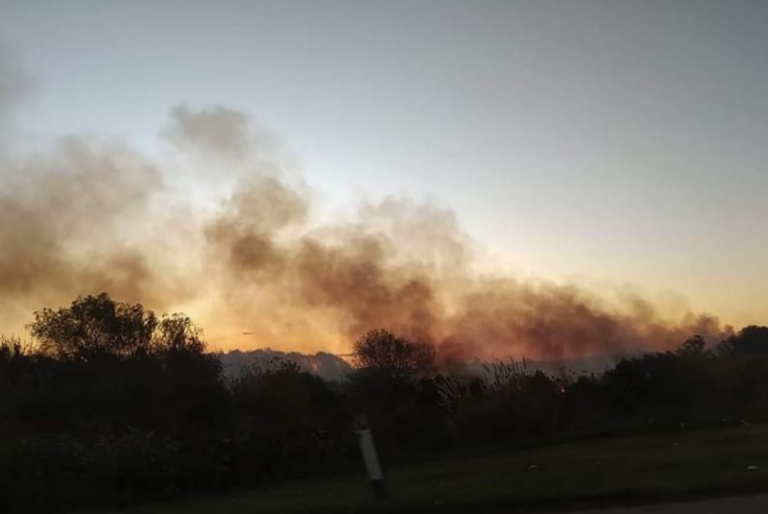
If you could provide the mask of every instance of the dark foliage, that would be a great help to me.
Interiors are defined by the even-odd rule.
[[[492,444],[520,444],[535,440],[768,421],[768,328],[752,326],[710,349],[700,337],[692,337],[676,350],[625,359],[601,375],[550,374],[522,363],[500,362],[478,368],[454,366],[448,371],[438,369],[433,348],[381,330],[371,332],[354,343],[356,369],[342,382],[328,382],[287,359],[263,360],[226,380],[218,356],[207,352],[202,338],[188,318],[178,315],[160,317],[138,305],[124,304],[103,296],[78,298],[68,309],[38,311],[29,328],[36,344],[26,346],[18,340],[0,339],[0,510],[51,511],[86,505],[117,505],[305,476],[361,469],[352,427],[356,414],[368,416],[385,465],[419,458],[424,454]]]
[[[368,370],[381,375],[385,375],[397,381],[406,381],[416,379],[435,370],[436,357],[434,347],[425,343],[414,342],[382,329],[377,329],[369,332],[353,343],[353,352],[355,363],[358,368]]]

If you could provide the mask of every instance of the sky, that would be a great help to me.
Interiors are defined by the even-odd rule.
[[[34,141],[75,133],[114,135],[149,153],[161,152],[157,136],[174,105],[225,105],[245,112],[276,139],[306,180],[333,208],[392,195],[423,199],[452,210],[491,265],[518,274],[603,288],[617,285],[636,289],[651,297],[683,302],[693,311],[711,313],[732,324],[765,323],[768,310],[768,49],[768,1],[665,0],[485,1],[130,1],[0,1],[0,45],[24,67],[34,83],[16,113],[17,126]]]

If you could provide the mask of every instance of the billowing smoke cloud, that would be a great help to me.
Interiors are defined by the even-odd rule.
[[[27,99],[34,88],[34,84],[30,77],[12,54],[0,47],[0,179],[2,179],[2,169],[7,159],[7,154],[10,149],[10,142],[13,131],[13,122],[19,106]]]
[[[12,159],[0,176],[0,331],[17,330],[36,308],[64,305],[78,295],[106,291],[120,300],[141,301],[158,310],[185,310],[198,321],[218,347],[268,346],[292,350],[346,352],[352,339],[370,329],[382,327],[438,345],[442,355],[453,358],[524,356],[535,358],[565,358],[677,345],[695,332],[716,339],[725,331],[714,317],[690,315],[678,321],[665,321],[648,301],[635,297],[604,300],[577,286],[526,280],[477,270],[471,239],[461,231],[453,212],[430,204],[395,197],[359,206],[350,219],[319,223],[311,188],[282,169],[275,155],[274,139],[253,127],[246,114],[219,106],[200,110],[183,105],[172,109],[169,124],[161,133],[186,164],[211,171],[194,177],[204,186],[231,179],[236,186],[211,206],[180,198],[178,160],[152,157],[113,141],[82,138],[65,138],[44,154]],[[0,83],[0,109],[8,100]]]
[[[6,51],[0,48],[0,121],[5,121],[9,115],[19,103],[23,99],[27,96],[33,84],[30,78],[16,60]]]
[[[194,151],[198,150],[204,153],[211,153],[216,156],[237,159],[246,158],[252,142],[248,139],[249,118],[241,112],[224,107],[218,106],[196,111],[185,105],[180,105],[173,108],[170,113],[173,122],[166,132],[166,136],[176,144],[188,151]]]
[[[154,256],[140,232],[148,228],[151,195],[162,185],[160,171],[144,157],[119,145],[73,138],[62,141],[45,156],[34,156],[4,171],[0,191],[0,305],[4,312],[25,309],[26,315],[43,305],[65,301],[76,295],[105,290],[134,301],[143,300],[154,302],[168,294],[161,288],[166,287],[157,275],[163,267],[153,262]]]

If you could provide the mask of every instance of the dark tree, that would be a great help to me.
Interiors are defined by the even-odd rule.
[[[722,355],[743,356],[768,356],[768,327],[751,325],[744,328],[734,335],[722,342],[718,349]]]
[[[395,335],[383,329],[377,329],[369,332],[354,342],[353,349],[354,361],[357,366],[362,369],[376,370],[401,379],[415,378],[426,375],[435,369],[436,360],[434,347],[430,344],[415,342]]]
[[[158,326],[158,320],[152,311],[145,311],[141,304],[130,304],[117,302],[111,299],[105,292],[97,296],[80,297],[73,301],[70,307],[53,310],[48,308],[34,312],[35,320],[27,326],[43,352],[54,357],[87,361],[97,355],[131,356],[141,353],[148,353],[152,350],[153,337]]]
[[[34,312],[35,320],[27,326],[43,353],[56,358],[87,361],[97,356],[106,356],[126,358],[154,355],[158,356],[173,354],[203,354],[206,346],[200,337],[200,333],[189,318],[181,314],[174,314],[158,318],[152,311],[144,309],[143,305],[118,302],[103,293],[97,296],[78,297],[69,307],[53,310],[48,308]]]
[[[696,358],[700,358],[708,355],[708,351],[706,349],[706,344],[703,338],[699,335],[695,335],[684,342],[675,352],[679,357]]]
[[[218,422],[217,414],[224,405],[225,388],[221,376],[221,364],[217,356],[206,352],[206,345],[190,319],[180,314],[159,317],[139,304],[117,302],[105,294],[77,298],[68,308],[38,310],[29,328],[47,365],[46,378],[41,383],[47,394],[36,396],[31,410],[40,427],[62,426],[75,431],[122,431],[129,427],[143,427],[161,432],[176,434],[204,427],[210,428]]]

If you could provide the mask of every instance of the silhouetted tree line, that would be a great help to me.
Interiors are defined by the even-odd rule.
[[[139,501],[309,476],[362,469],[351,427],[355,414],[367,414],[385,465],[416,459],[426,454],[494,444],[516,445],[534,441],[617,433],[768,422],[768,327],[751,326],[710,348],[696,335],[676,350],[625,359],[608,371],[593,375],[554,374],[528,368],[524,363],[502,362],[483,366],[480,372],[461,365],[440,366],[433,347],[378,329],[354,342],[354,372],[342,381],[328,382],[287,361],[277,359],[256,365],[233,379],[224,379],[218,355],[208,353],[200,334],[188,318],[178,315],[160,317],[138,305],[119,303],[105,294],[78,298],[69,308],[38,311],[28,328],[35,344],[5,338],[0,345],[0,506],[5,510],[50,511],[97,504],[124,505]]]

